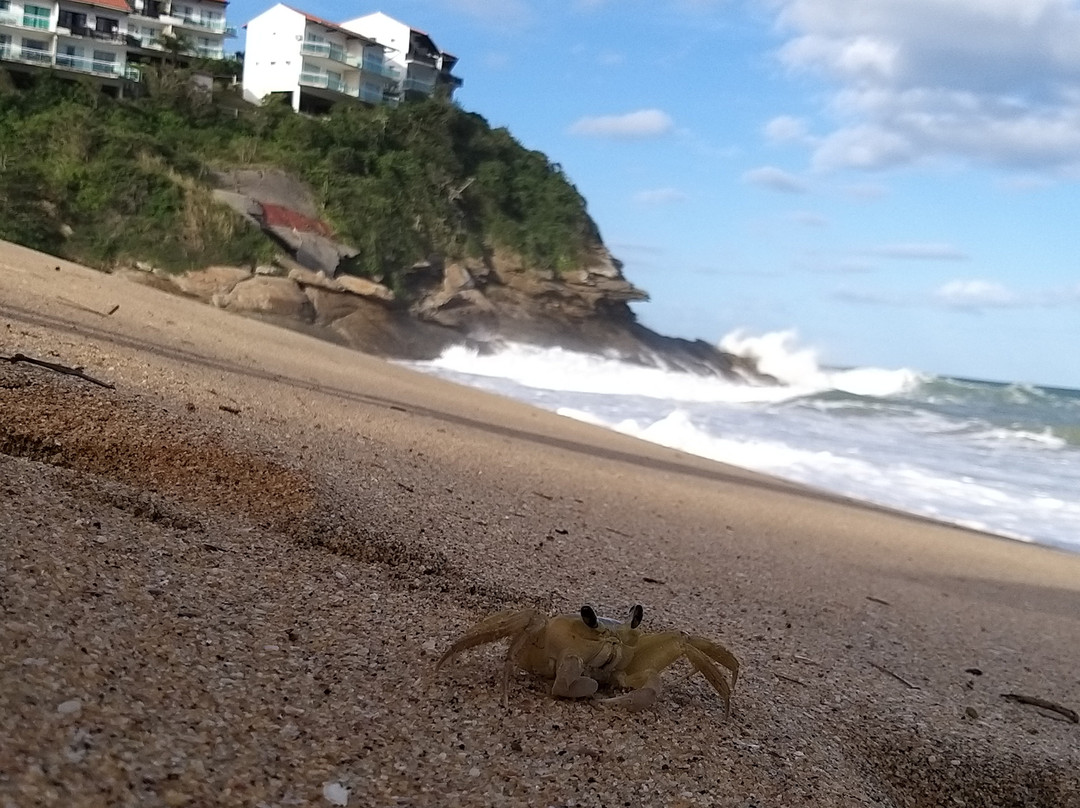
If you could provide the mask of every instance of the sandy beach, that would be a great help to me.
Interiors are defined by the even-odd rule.
[[[98,805],[603,806],[1080,806],[1080,726],[1059,713],[1002,697],[1015,693],[1080,710],[1080,557],[887,512],[684,454],[421,375],[362,354],[16,246],[0,243],[0,352],[78,368],[109,387],[24,362],[0,365],[0,806]],[[725,643],[743,664],[729,718],[715,691],[683,661],[668,669],[658,704],[640,714],[551,698],[546,683],[522,673],[512,680],[508,708],[500,703],[501,646],[471,651],[431,677],[438,654],[480,617],[504,608],[576,612],[584,602],[617,616],[641,602],[647,629],[680,629]]]

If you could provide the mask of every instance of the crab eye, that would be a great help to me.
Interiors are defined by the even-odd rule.
[[[631,609],[629,620],[631,628],[636,628],[641,624],[643,617],[643,609],[642,605],[638,604]]]
[[[581,618],[587,627],[594,629],[598,627],[598,619],[596,614],[592,607],[588,605],[584,605],[580,610]]]

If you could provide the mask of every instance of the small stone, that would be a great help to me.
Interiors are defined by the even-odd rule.
[[[187,795],[174,789],[169,789],[164,793],[163,798],[166,805],[175,808],[185,805],[190,802],[191,798]]]
[[[349,790],[339,783],[328,782],[323,784],[323,788],[322,793],[324,798],[333,805],[342,806],[347,806],[349,798]]]
[[[965,715],[969,718],[973,720],[978,719],[979,715],[978,711],[974,708],[969,706],[965,708]]]
[[[68,715],[76,713],[81,710],[81,701],[78,699],[70,699],[58,705],[57,712],[61,714]]]

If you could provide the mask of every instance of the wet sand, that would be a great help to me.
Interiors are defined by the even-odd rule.
[[[1080,709],[1080,557],[909,518],[670,450],[415,373],[327,343],[11,245],[0,244],[0,351],[76,367],[113,388],[21,362],[0,367],[0,805],[330,805],[348,792],[349,805],[915,805],[1080,806],[1080,727],[1057,713],[1004,699],[1013,692]],[[683,661],[668,670],[657,706],[637,714],[550,698],[543,682],[521,673],[512,682],[508,709],[501,705],[499,648],[471,651],[431,677],[437,655],[476,619],[501,608],[575,611],[585,602],[617,615],[642,602],[646,629],[682,629],[723,642],[743,663],[729,719],[713,689]]]

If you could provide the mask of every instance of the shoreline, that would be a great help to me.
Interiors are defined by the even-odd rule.
[[[0,516],[3,542],[0,653],[0,756],[0,800],[46,804],[322,804],[327,782],[350,790],[350,805],[713,804],[910,805],[1080,805],[1080,727],[1000,695],[1018,692],[1075,708],[1080,702],[1080,652],[1066,638],[1080,634],[1080,556],[850,501],[593,427],[10,245],[0,245],[0,354],[27,353],[115,383],[112,391],[40,369],[0,362],[0,484],[10,504]],[[471,650],[430,680],[437,655],[479,617],[503,607],[574,612],[584,601],[616,613],[643,602],[646,629],[684,629],[725,643],[743,663],[730,720],[715,694],[684,662],[667,671],[657,706],[636,715],[550,698],[542,681],[515,675],[507,709],[500,704],[498,650]]]

